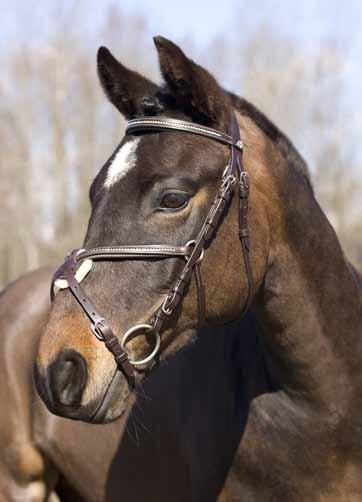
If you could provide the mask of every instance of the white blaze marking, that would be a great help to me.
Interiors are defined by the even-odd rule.
[[[113,184],[117,182],[127,174],[136,164],[137,159],[136,152],[139,142],[141,138],[137,138],[128,142],[120,148],[108,169],[107,176],[104,185],[106,188],[110,188]]]

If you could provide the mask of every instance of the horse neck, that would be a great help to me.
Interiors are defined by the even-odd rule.
[[[356,275],[344,254],[334,231],[315,199],[308,181],[287,159],[279,150],[277,145],[266,137],[262,131],[248,119],[239,117],[246,146],[246,160],[254,188],[254,207],[262,205],[268,228],[253,230],[253,214],[251,214],[251,245],[253,249],[253,235],[262,242],[268,235],[267,265],[260,277],[258,291],[255,298],[254,307],[261,326],[271,365],[283,389],[308,399],[319,407],[330,409],[350,404],[360,388],[361,375],[360,366],[362,348],[361,343],[361,322],[362,316],[361,287]],[[254,147],[260,162],[253,163],[253,153]]]

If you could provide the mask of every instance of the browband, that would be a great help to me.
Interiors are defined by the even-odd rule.
[[[133,134],[139,132],[141,133],[145,131],[158,131],[173,130],[181,132],[191,133],[206,137],[227,145],[237,148],[241,151],[243,150],[243,144],[240,138],[235,142],[231,136],[217,130],[205,126],[199,125],[193,123],[171,118],[151,117],[145,117],[141,119],[133,119],[129,121],[126,127],[126,134]]]

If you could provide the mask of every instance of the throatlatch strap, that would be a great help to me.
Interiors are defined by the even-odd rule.
[[[197,263],[195,266],[195,273],[196,283],[198,295],[198,308],[199,324],[201,328],[206,321],[206,303],[205,290],[202,273],[201,267],[201,263]]]

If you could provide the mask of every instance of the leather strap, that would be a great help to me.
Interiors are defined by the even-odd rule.
[[[201,328],[206,321],[206,303],[205,290],[202,273],[201,267],[201,263],[197,263],[195,267],[195,274],[198,296],[198,312],[199,324]]]
[[[248,209],[250,189],[250,182],[249,175],[244,169],[241,153],[237,153],[236,163],[238,171],[239,191],[239,237],[241,244],[245,271],[248,283],[247,296],[242,313],[242,317],[247,312],[250,306],[254,289],[254,282],[252,268],[250,258],[250,246],[248,220]],[[240,137],[240,130],[234,113],[232,116],[231,127],[233,137],[236,142]],[[232,154],[234,153],[232,148]]]
[[[182,121],[177,119],[161,117],[143,117],[130,120],[127,125],[126,130],[126,134],[144,133],[143,132],[172,130],[180,132],[185,132],[200,135],[227,145],[239,148],[242,152],[243,146],[240,136],[236,143],[233,137],[211,128],[190,122]]]
[[[184,257],[188,251],[186,246],[151,245],[136,245],[132,246],[113,246],[93,248],[88,250],[82,249],[77,253],[76,260],[81,261],[88,258],[96,260],[96,259],[103,260],[115,259],[120,258],[129,259],[141,257],[148,258],[161,258],[180,257]]]
[[[104,318],[100,315],[78,281],[76,280],[75,275],[76,270],[75,267],[79,253],[75,250],[69,255],[68,260],[69,266],[65,268],[63,277],[67,280],[69,288],[71,292],[86,314],[91,322],[92,331],[99,340],[103,341],[108,349],[113,355],[118,367],[125,375],[129,383],[133,388],[134,384],[134,373],[133,368],[129,362],[127,353],[123,351],[117,338],[114,334],[111,328]]]

